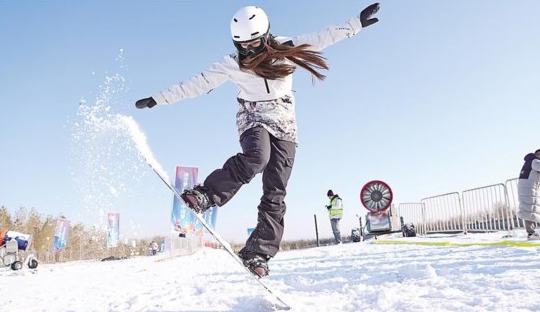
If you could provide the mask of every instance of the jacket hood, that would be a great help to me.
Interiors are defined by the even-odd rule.
[[[536,159],[536,157],[534,153],[531,153],[527,154],[524,158],[525,161],[530,161]]]

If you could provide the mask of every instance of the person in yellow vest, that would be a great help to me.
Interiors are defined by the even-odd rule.
[[[328,190],[327,195],[329,199],[329,203],[326,207],[328,210],[330,221],[336,244],[342,244],[339,223],[343,215],[343,207],[342,200],[338,194],[334,194],[332,190]]]

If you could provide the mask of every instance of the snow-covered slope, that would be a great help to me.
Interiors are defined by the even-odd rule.
[[[540,247],[523,248],[483,246],[448,247],[416,245],[391,245],[362,242],[279,253],[271,262],[271,275],[267,280],[293,307],[293,311],[540,311]],[[105,262],[77,262],[40,266],[36,272],[25,270],[17,272],[0,268],[0,311],[223,311],[273,311],[274,303],[256,283],[245,276],[245,272],[222,250],[204,249],[193,255],[169,259],[147,257]],[[447,241],[464,241],[465,237],[442,237]],[[474,241],[475,234],[467,236],[466,241]],[[478,235],[479,240],[485,240],[486,236]]]

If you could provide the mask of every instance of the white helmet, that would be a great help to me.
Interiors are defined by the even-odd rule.
[[[234,15],[231,21],[230,26],[232,39],[240,54],[247,56],[251,56],[264,50],[265,44],[269,33],[270,25],[268,17],[264,11],[260,8],[255,6],[246,6],[237,11]],[[261,44],[256,48],[251,48],[245,49],[241,47],[240,43],[254,40],[257,39],[261,39]]]
[[[253,40],[261,37],[268,33],[270,26],[268,17],[264,11],[260,8],[255,6],[247,6],[242,8],[234,14],[230,24],[231,34],[233,41],[240,42]]]

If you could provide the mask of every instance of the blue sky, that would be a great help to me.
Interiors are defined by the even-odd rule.
[[[343,197],[347,209],[342,231],[348,233],[356,223],[355,214],[366,214],[358,200],[359,188],[370,179],[383,179],[393,187],[396,202],[414,202],[428,196],[502,182],[517,175],[525,153],[540,148],[538,135],[540,92],[540,25],[538,1],[381,1],[380,22],[354,37],[329,48],[324,53],[331,67],[326,80],[312,85],[310,77],[304,72],[297,73],[295,79],[300,144],[287,196],[286,239],[313,237],[313,213],[319,216],[322,235],[331,235],[324,208],[326,191],[331,188]],[[227,158],[240,150],[235,123],[235,87],[229,82],[208,95],[176,104],[142,111],[133,108],[134,102],[195,74],[233,50],[229,35],[229,19],[238,8],[251,4],[260,5],[269,14],[273,34],[292,35],[322,30],[326,26],[343,22],[371,3],[366,1],[89,1],[85,2],[51,1],[22,2],[0,1],[0,90],[3,98],[0,117],[0,204],[14,210],[20,206],[33,207],[46,214],[57,215],[61,213],[74,220],[81,218],[81,195],[73,185],[72,125],[81,98],[94,99],[105,76],[121,71],[126,80],[127,90],[113,107],[117,111],[134,117],[145,132],[155,155],[171,175],[176,165],[192,165],[200,167],[201,178],[222,165]],[[119,211],[146,235],[167,233],[172,197],[151,173],[137,179],[127,194],[120,194]],[[228,240],[241,241],[246,238],[245,229],[254,225],[261,185],[259,176],[219,212],[218,228]],[[115,60],[123,48],[124,68]]]

